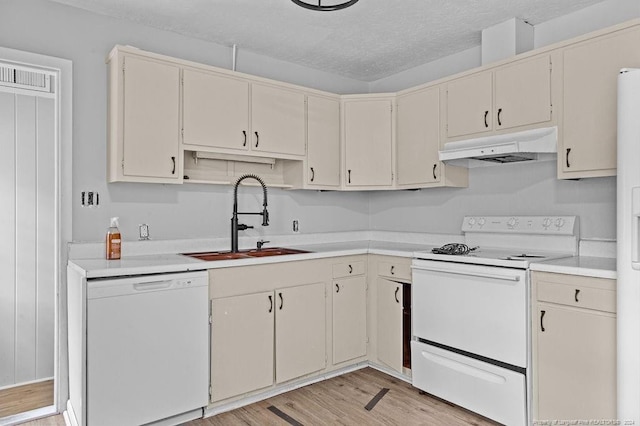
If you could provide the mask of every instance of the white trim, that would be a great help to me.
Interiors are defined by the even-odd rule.
[[[66,313],[66,281],[67,245],[72,239],[72,94],[72,62],[69,60],[6,48],[0,46],[0,58],[6,62],[13,62],[19,65],[49,72],[55,76],[54,89],[57,94],[56,113],[56,140],[57,144],[56,151],[56,267],[55,339],[54,380],[54,409],[47,414],[61,413],[68,398],[68,382],[67,349],[66,345],[60,342],[66,342],[66,330],[67,326]],[[41,416],[37,413],[47,408],[24,413],[25,416]],[[22,418],[22,423],[28,418]]]
[[[6,417],[0,419],[0,426],[18,425],[26,422],[54,415],[58,413],[58,411],[54,405],[40,408],[26,412]]]

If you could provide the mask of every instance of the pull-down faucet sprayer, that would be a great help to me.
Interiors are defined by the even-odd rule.
[[[258,176],[251,174],[247,174],[240,177],[236,182],[234,186],[234,196],[233,215],[231,221],[231,252],[236,253],[238,252],[238,231],[253,228],[253,226],[238,223],[238,215],[259,215],[263,216],[262,226],[269,226],[269,214],[267,208],[267,188],[263,180]],[[243,180],[251,178],[258,181],[262,187],[263,191],[263,208],[262,212],[238,212],[238,186]]]

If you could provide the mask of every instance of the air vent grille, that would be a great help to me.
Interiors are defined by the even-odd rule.
[[[44,72],[19,67],[0,63],[0,85],[38,91],[47,92],[51,92],[51,76]]]

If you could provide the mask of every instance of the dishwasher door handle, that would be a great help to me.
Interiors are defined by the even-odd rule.
[[[164,289],[172,287],[173,280],[162,280],[164,281],[142,282],[133,284],[133,289],[137,291],[147,291]]]
[[[520,277],[513,275],[507,275],[493,274],[481,272],[464,271],[458,270],[444,269],[434,268],[432,267],[428,268],[416,266],[412,266],[412,269],[422,271],[442,273],[449,274],[460,275],[492,279],[517,282],[520,281]]]

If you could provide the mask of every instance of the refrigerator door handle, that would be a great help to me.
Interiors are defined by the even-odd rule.
[[[634,187],[632,190],[632,236],[631,241],[632,245],[631,250],[631,258],[632,268],[636,270],[640,270],[640,246],[639,248],[640,240],[640,187]]]

